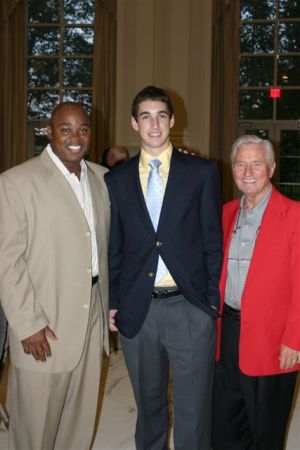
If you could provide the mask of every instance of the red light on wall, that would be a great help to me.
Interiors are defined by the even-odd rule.
[[[271,88],[269,92],[270,98],[281,98],[281,88]]]

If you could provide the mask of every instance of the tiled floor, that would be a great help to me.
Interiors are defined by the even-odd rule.
[[[136,410],[121,350],[111,355],[110,360],[106,359],[104,364],[103,377],[104,392],[101,393],[101,414],[99,426],[94,440],[93,450],[135,450],[133,437],[136,415]],[[296,399],[290,425],[287,443],[286,450],[300,450],[300,392]],[[4,429],[3,424],[1,424],[0,439],[0,450],[7,450],[7,434]],[[5,392],[2,387],[6,384],[4,378],[0,386],[0,402],[4,402]]]

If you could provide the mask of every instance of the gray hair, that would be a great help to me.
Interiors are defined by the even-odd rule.
[[[232,146],[231,151],[230,157],[232,165],[233,165],[236,155],[238,149],[243,145],[252,144],[256,144],[261,145],[265,153],[266,159],[269,167],[270,167],[274,164],[275,160],[274,149],[272,144],[269,140],[263,139],[255,135],[243,135],[236,139]]]

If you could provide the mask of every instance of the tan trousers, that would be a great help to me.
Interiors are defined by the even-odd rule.
[[[95,422],[103,348],[103,323],[100,302],[100,292],[97,284],[92,289],[92,294],[89,324],[83,352],[80,362],[73,371],[69,372],[50,374],[24,371],[12,366],[11,371],[11,415],[9,431],[9,450],[86,450],[90,448]]]

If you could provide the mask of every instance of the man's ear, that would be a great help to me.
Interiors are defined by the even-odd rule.
[[[134,130],[137,131],[139,130],[139,126],[135,118],[132,116],[131,119],[131,123]]]
[[[270,173],[269,178],[271,179],[273,175],[276,168],[276,164],[275,161],[270,169]]]
[[[172,128],[174,126],[175,122],[175,118],[174,114],[173,114],[170,119],[170,128]]]
[[[46,129],[47,131],[47,136],[49,140],[51,140],[52,134],[52,129],[50,125],[47,125]]]

